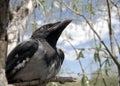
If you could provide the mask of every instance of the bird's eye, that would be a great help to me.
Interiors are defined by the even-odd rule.
[[[42,31],[45,29],[42,27],[41,30]]]
[[[46,31],[45,27],[42,27],[41,30],[41,32],[45,32]]]

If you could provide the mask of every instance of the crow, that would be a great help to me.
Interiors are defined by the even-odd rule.
[[[44,81],[52,78],[56,76],[56,75],[59,71],[63,62],[64,58],[64,54],[62,50],[57,48],[56,45],[57,42],[61,34],[66,27],[72,20],[63,20],[65,21],[61,21],[54,23],[52,23],[44,25],[39,28],[34,32],[33,33],[29,40],[25,41],[24,41],[20,43],[12,50],[8,56],[7,55],[5,70],[6,68],[6,76],[8,80],[8,83],[13,83],[29,81],[35,80],[40,79],[38,80]]]

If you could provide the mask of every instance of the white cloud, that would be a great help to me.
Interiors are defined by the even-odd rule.
[[[23,40],[27,40],[31,37],[29,35],[24,35]]]
[[[85,28],[81,25],[76,24],[72,23],[69,25],[68,26],[63,33],[60,39],[58,40],[60,41],[64,39],[68,40],[66,36],[69,35],[73,38],[73,42],[72,40],[70,41],[74,46],[79,44],[82,43],[86,42],[87,41],[91,39],[87,36],[89,35],[85,35],[89,32],[89,30],[87,27],[84,31],[83,28]],[[68,44],[69,43],[66,43],[66,47]]]
[[[71,51],[65,50],[64,54],[65,52],[65,59],[68,60],[76,60],[77,56],[76,57],[75,52],[76,51],[72,50]]]

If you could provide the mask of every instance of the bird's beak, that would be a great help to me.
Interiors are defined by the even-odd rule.
[[[52,27],[49,28],[49,32],[50,32],[49,36],[46,38],[48,42],[52,44],[54,47],[56,45],[57,41],[59,38],[62,32],[66,27],[72,20],[64,20],[66,21],[58,22],[54,23]],[[52,40],[53,38],[54,40],[55,41]]]
[[[73,20],[65,20],[61,22],[58,22],[51,28],[55,30],[61,29],[62,30],[66,28],[66,26]]]

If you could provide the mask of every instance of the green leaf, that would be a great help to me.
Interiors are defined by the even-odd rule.
[[[73,39],[71,35],[68,35],[68,39],[73,40]]]
[[[73,9],[76,11],[78,11],[78,9],[79,9],[77,5],[78,5],[78,2],[75,0],[73,5]]]
[[[87,7],[87,5],[83,4],[82,7],[82,12],[86,11]]]
[[[94,56],[95,63],[96,62],[101,62],[100,56],[99,55],[99,51],[95,51]]]
[[[94,56],[95,63],[96,61],[97,63],[97,59],[99,55],[98,52],[95,51]]]
[[[76,11],[78,11],[78,9],[75,3],[73,6],[73,9]]]
[[[108,69],[105,69],[105,73],[108,77],[109,76]]]
[[[111,66],[111,63],[109,57],[107,58],[105,64],[106,62],[106,67],[107,67]]]
[[[102,45],[101,42],[99,47],[101,50],[102,46]]]
[[[82,86],[90,86],[89,83],[88,77],[84,74],[83,75],[81,82]]]
[[[43,0],[36,0],[37,3],[41,8],[44,12],[45,16],[46,15],[46,11],[47,13],[45,6],[44,5],[45,1]],[[40,10],[40,9],[39,8],[39,10]]]
[[[92,3],[90,1],[89,6],[89,13],[94,15],[95,13],[93,9]]]
[[[109,59],[107,59],[105,63],[105,67],[104,65],[105,70],[105,74],[108,76],[109,76],[108,71],[108,69],[107,69],[109,66]]]
[[[83,52],[82,51],[84,50],[81,50],[78,55],[77,58],[78,61],[80,58],[84,58]]]

